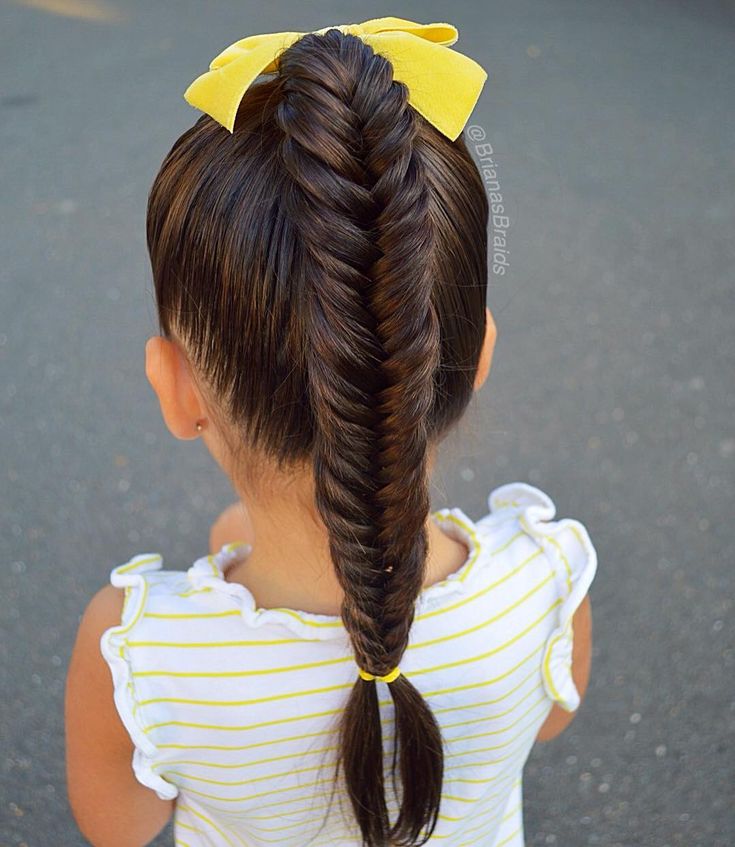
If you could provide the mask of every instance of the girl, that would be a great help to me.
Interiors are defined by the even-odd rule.
[[[124,847],[149,843],[173,815],[178,845],[447,845],[523,846],[521,772],[534,741],[551,739],[569,723],[586,689],[590,662],[589,589],[597,555],[581,522],[554,519],[555,506],[547,494],[523,482],[507,482],[490,490],[487,514],[474,521],[457,507],[430,512],[429,485],[438,447],[487,377],[497,333],[486,300],[488,199],[461,132],[486,76],[473,61],[450,50],[456,28],[384,18],[316,31],[252,36],[221,53],[187,98],[207,112],[173,144],[150,190],[147,231],[161,334],[146,342],[146,372],[172,435],[203,440],[241,498],[212,527],[211,550],[184,570],[164,569],[159,553],[141,553],[115,568],[82,617],[68,677],[66,699],[68,786],[79,828],[94,845]]]

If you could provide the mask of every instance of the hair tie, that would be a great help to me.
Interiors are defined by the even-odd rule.
[[[390,683],[394,681],[399,676],[401,672],[399,667],[396,667],[386,675],[382,676],[377,676],[369,673],[361,669],[357,669],[361,678],[367,681],[375,680]]]
[[[458,39],[458,28],[448,23],[422,24],[396,17],[381,17],[358,23],[333,25],[312,32],[322,35],[332,28],[359,37],[392,64],[394,80],[405,84],[409,91],[408,103],[441,132],[453,141],[459,136],[475,106],[488,75],[484,68],[471,58],[450,48]],[[245,92],[258,75],[276,71],[279,54],[308,32],[279,32],[248,36],[233,43],[211,61],[208,71],[196,78],[185,91],[184,98],[191,105],[208,114],[232,133],[238,107]]]

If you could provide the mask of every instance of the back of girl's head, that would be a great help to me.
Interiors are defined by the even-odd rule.
[[[224,431],[234,432],[233,455],[263,458],[283,470],[305,463],[313,469],[316,506],[328,532],[332,559],[344,596],[342,616],[359,668],[381,676],[400,664],[424,580],[427,545],[425,526],[430,507],[426,455],[460,417],[469,403],[485,331],[488,205],[482,180],[461,136],[451,142],[408,104],[409,88],[392,79],[392,65],[358,37],[335,30],[303,36],[280,55],[277,73],[250,87],[241,102],[233,134],[205,114],[177,140],[162,165],[150,192],[147,229],[161,333],[183,345],[197,373],[217,400]],[[437,824],[443,773],[442,737],[429,706],[403,673],[387,687],[394,701],[396,734],[392,779],[401,803],[397,821],[391,827],[385,797],[381,725],[376,683],[357,677],[340,720],[338,760],[365,845],[424,844]]]

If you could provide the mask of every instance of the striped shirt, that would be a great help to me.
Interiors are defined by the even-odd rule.
[[[306,847],[358,847],[362,843],[341,781],[333,783],[336,721],[358,670],[341,618],[286,608],[259,609],[246,586],[223,579],[227,566],[246,555],[250,546],[234,543],[197,560],[186,570],[163,570],[160,554],[140,554],[111,570],[110,582],[126,589],[121,623],[104,631],[99,644],[113,676],[115,705],[135,747],[131,765],[138,780],[164,798],[175,798],[174,839],[180,847]],[[444,741],[444,780],[438,823],[428,843],[448,847],[523,847],[522,771],[537,734],[555,702],[570,712],[580,704],[571,674],[572,616],[584,597],[596,572],[596,552],[582,523],[572,519],[554,520],[555,507],[548,495],[528,483],[511,482],[494,489],[488,496],[489,514],[473,522],[460,508],[445,508],[431,514],[443,531],[466,544],[470,555],[458,570],[421,592],[401,670],[421,692],[435,713]],[[393,755],[394,715],[387,683],[377,681],[387,776]],[[391,822],[396,820],[398,807],[389,775],[385,787]]]

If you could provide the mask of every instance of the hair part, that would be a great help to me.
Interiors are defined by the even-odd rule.
[[[456,424],[469,403],[485,331],[488,204],[482,180],[461,135],[452,143],[409,105],[407,86],[393,79],[391,63],[358,38],[333,29],[321,35],[308,33],[280,54],[278,72],[245,92],[232,135],[205,114],[174,143],[152,185],[148,206],[147,233],[161,333],[180,340],[217,403],[218,414],[237,435],[232,452],[259,455],[285,469],[305,462],[313,468],[316,506],[328,532],[331,557],[344,597],[341,613],[359,667],[382,676],[401,663],[426,571],[427,541],[425,523],[430,507],[426,452]],[[392,769],[393,791],[401,798],[397,820],[391,826],[385,793],[382,730],[376,683],[357,678],[339,720],[335,781],[340,770],[366,847],[424,844],[436,827],[443,781],[443,747],[440,727],[420,692],[403,673],[387,687],[394,703],[396,732]]]

